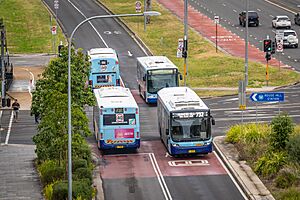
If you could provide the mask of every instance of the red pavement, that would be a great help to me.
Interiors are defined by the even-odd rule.
[[[215,25],[214,21],[205,15],[196,10],[189,6],[188,11],[188,23],[190,27],[192,27],[204,37],[215,43]],[[228,30],[219,24],[218,27],[218,35],[223,37],[218,38],[218,46],[220,47],[230,54],[234,56],[240,57],[244,58],[245,52],[245,41],[238,36],[232,33]],[[183,20],[184,16],[184,2],[181,0],[156,0],[161,4],[182,20]],[[265,57],[265,53],[257,49],[256,47],[249,44],[248,47],[248,55],[249,60],[255,61],[263,63],[266,63]],[[278,60],[274,58],[268,62],[272,65],[278,66]],[[288,67],[283,65],[282,67]]]

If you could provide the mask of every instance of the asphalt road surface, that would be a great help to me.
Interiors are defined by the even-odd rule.
[[[284,7],[294,8],[293,10],[287,10],[270,3],[270,1],[264,0],[253,0],[249,2],[249,9],[257,12],[259,16],[260,24],[258,27],[249,27],[249,43],[262,50],[263,48],[262,40],[266,39],[267,35],[274,41],[275,37],[275,33],[276,29],[272,28],[272,20],[275,16],[280,15],[288,15],[292,22],[292,27],[297,33],[299,38],[300,30],[300,26],[294,24],[294,16],[293,12],[300,9],[300,8],[295,8],[295,4],[300,4],[299,0],[297,1],[290,1],[274,0],[274,2],[281,2]],[[217,15],[220,17],[220,24],[226,28],[240,37],[245,39],[245,28],[239,25],[239,13],[245,10],[245,1],[233,0],[189,0],[189,4],[197,10],[206,15],[212,19]],[[283,63],[291,66],[300,72],[300,48],[295,49],[293,48],[284,48],[283,53],[276,53],[275,57],[282,61]]]
[[[206,156],[207,157],[185,158],[179,159],[166,156],[166,150],[160,141],[157,126],[156,107],[147,105],[140,97],[137,93],[136,72],[136,57],[142,56],[146,55],[145,51],[138,45],[128,32],[113,19],[106,19],[95,20],[82,26],[77,32],[73,41],[76,47],[86,50],[96,47],[110,47],[116,50],[119,55],[121,70],[121,75],[126,87],[130,88],[137,101],[140,108],[140,115],[142,140],[142,146],[137,153],[127,153],[119,155],[115,154],[101,156],[102,163],[101,176],[103,180],[105,199],[211,199],[244,199],[243,195],[240,191],[214,153]],[[96,15],[108,15],[98,4],[91,0],[71,0],[60,2],[58,17],[60,22],[64,28],[65,33],[69,36],[76,25],[88,17]],[[49,0],[44,1],[53,9],[53,2]],[[182,163],[188,163],[188,165],[177,167]],[[131,57],[128,52],[133,55]]]

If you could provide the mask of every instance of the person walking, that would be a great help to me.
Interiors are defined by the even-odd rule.
[[[12,105],[14,117],[14,122],[17,122],[18,118],[19,108],[20,110],[20,105],[17,100],[16,98],[14,102]]]

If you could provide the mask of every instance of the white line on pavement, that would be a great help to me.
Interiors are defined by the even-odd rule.
[[[101,35],[90,21],[88,22],[95,31],[102,41],[106,47],[109,47],[105,41],[104,40],[102,36]],[[83,16],[87,19],[87,17],[79,10],[81,9],[79,9],[69,0],[67,1]]]
[[[12,110],[10,120],[8,128],[6,137],[5,141],[5,145],[8,145],[8,143],[10,135],[11,129],[13,118],[13,112]]]

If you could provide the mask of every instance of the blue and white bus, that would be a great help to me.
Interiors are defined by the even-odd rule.
[[[96,139],[98,144],[98,148],[103,150],[107,149],[118,148],[135,148],[135,149],[140,147],[140,132],[139,113],[139,109],[137,104],[134,98],[129,89],[118,86],[119,87],[103,87],[98,89],[94,89],[94,93],[96,100],[96,105],[93,111],[94,131]]]
[[[118,56],[115,50],[111,48],[94,48],[88,51],[88,55],[90,56],[91,68],[90,74],[89,77],[89,84],[92,85],[92,88],[108,87],[113,86],[120,86],[120,70]]]
[[[187,154],[206,154],[212,152],[212,136],[211,131],[212,127],[215,123],[215,121],[211,115],[210,110],[207,106],[194,91],[187,87],[170,87],[161,89],[158,93],[157,111],[158,117],[158,125],[161,139],[168,151],[170,155]]]
[[[137,57],[137,79],[139,91],[140,95],[144,98],[147,103],[157,103],[157,92],[161,89],[167,87],[174,87],[179,86],[179,82],[178,77],[179,73],[178,69],[167,57],[163,56],[149,56],[145,57]],[[181,74],[179,77],[181,78]]]

